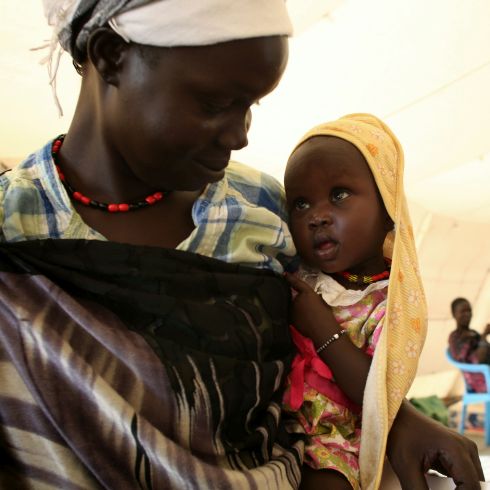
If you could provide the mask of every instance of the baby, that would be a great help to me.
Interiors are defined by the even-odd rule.
[[[389,427],[412,380],[425,333],[426,311],[409,218],[402,188],[403,156],[398,141],[387,127],[375,117],[367,114],[354,114],[314,128],[301,141],[288,160],[284,182],[292,236],[302,263],[297,274],[287,276],[295,292],[292,310],[292,335],[298,351],[289,378],[284,400],[286,409],[295,414],[307,433],[303,488],[360,489],[360,468],[359,459],[362,425],[362,444],[366,446],[366,471],[372,471],[384,460],[384,445]],[[383,347],[375,363],[372,359],[382,338]],[[364,470],[361,453],[361,475]]]

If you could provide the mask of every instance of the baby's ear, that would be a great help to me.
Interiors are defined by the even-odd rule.
[[[124,59],[129,45],[117,34],[111,28],[99,28],[92,32],[89,38],[87,46],[87,56],[103,80],[107,83],[116,86],[119,84],[119,76]]]

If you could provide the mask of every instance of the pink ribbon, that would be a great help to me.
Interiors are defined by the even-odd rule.
[[[335,382],[331,371],[329,368],[318,355],[312,341],[298,332],[293,326],[290,326],[291,335],[298,352],[293,360],[289,376],[290,384],[290,389],[286,392],[284,402],[294,410],[298,410],[301,406],[304,400],[304,396],[305,383],[331,400],[349,409],[354,412],[359,413],[361,407],[351,401],[341,390]]]

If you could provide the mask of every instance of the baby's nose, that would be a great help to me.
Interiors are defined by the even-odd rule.
[[[309,223],[311,227],[316,227],[325,226],[331,223],[331,219],[328,213],[314,213],[310,218],[310,219]]]

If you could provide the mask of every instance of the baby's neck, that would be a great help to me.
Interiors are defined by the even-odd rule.
[[[325,274],[330,276],[331,277],[342,286],[346,289],[349,290],[362,290],[366,289],[369,285],[368,283],[354,283],[337,274],[333,274],[322,272]]]

